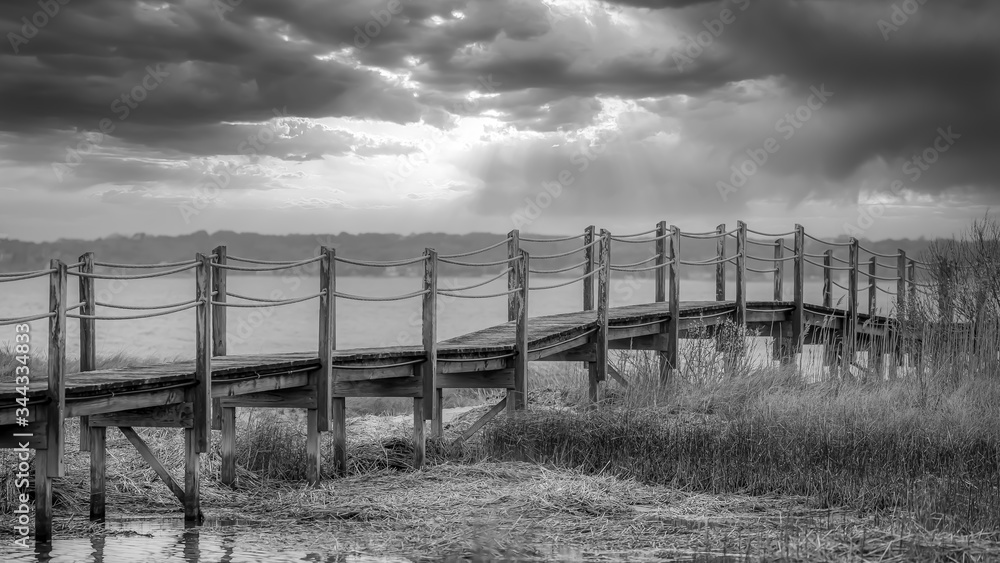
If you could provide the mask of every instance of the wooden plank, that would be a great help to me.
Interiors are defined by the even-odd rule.
[[[222,380],[214,380],[211,392],[213,397],[235,397],[243,395],[275,391],[285,389],[301,388],[309,385],[310,377],[308,371],[298,371],[300,372],[282,374],[265,377],[232,381]]]
[[[212,353],[214,357],[224,357],[227,353],[227,319],[228,307],[221,305],[212,305]],[[222,303],[227,303],[227,284],[228,270],[220,267],[214,267],[212,274],[212,286],[213,300]],[[212,398],[211,402],[212,416],[212,430],[218,430],[222,429],[222,419],[221,404],[218,398]],[[221,265],[227,264],[227,248],[224,244],[213,249],[216,264]]]
[[[388,367],[380,368],[378,365],[361,369],[343,369],[333,368],[334,379],[339,382],[362,381],[381,379],[390,379],[402,377],[406,377],[412,374],[415,365],[405,365],[393,367]],[[417,365],[427,365],[426,361]]]
[[[736,256],[736,281],[735,296],[736,308],[734,318],[734,322],[739,326],[745,326],[747,309],[746,300],[746,277],[747,231],[747,225],[742,221],[737,221]]]
[[[672,372],[678,369],[680,321],[680,243],[681,237],[679,228],[673,225],[669,228],[671,232],[669,248],[669,255],[671,262],[669,269],[669,310],[670,318],[667,328],[667,337],[669,344],[669,348],[664,355],[667,361],[668,369],[660,374],[662,380],[666,381]]]
[[[186,521],[200,522],[203,518],[200,506],[200,452],[198,446],[198,438],[196,429],[184,429],[185,443],[185,489],[186,493],[183,498],[183,502]]]
[[[532,358],[532,361],[561,362],[574,362],[581,361],[588,364],[596,361],[597,357],[596,347],[590,343],[586,345],[563,351],[540,358]],[[609,341],[609,347],[611,347],[611,341]]]
[[[437,316],[438,254],[434,249],[426,248],[425,253],[426,258],[424,265],[423,288],[426,292],[422,297],[422,312],[421,331],[425,360],[419,367],[423,386],[423,398],[422,405],[424,409],[422,415],[424,420],[434,420],[435,414],[439,411],[437,387],[435,382],[437,375]]]
[[[425,399],[422,397],[413,397],[413,446],[414,450],[413,465],[414,469],[421,469],[425,461],[426,449],[425,426],[425,419],[423,404]]]
[[[411,376],[403,378],[385,379],[362,381],[334,381],[333,397],[420,397],[423,391],[421,378]]]
[[[566,340],[557,344],[550,344],[537,348],[528,350],[528,361],[542,360],[550,356],[559,354],[565,352],[583,347],[589,347],[596,350],[596,346],[592,341],[592,334],[584,333]]]
[[[317,409],[308,409],[307,413],[306,466],[307,481],[310,486],[319,486],[321,479],[321,435],[318,426],[318,414]]]
[[[508,403],[508,408],[519,410],[526,408],[528,363],[529,358],[528,323],[529,309],[529,256],[527,252],[522,250],[520,254],[520,259],[510,265],[516,274],[519,291],[513,294],[515,298],[515,337],[514,348],[516,354],[512,361],[514,370],[513,387],[507,394],[513,398]]]
[[[336,270],[335,249],[324,246],[320,250],[322,257],[320,264],[320,286],[319,313],[318,355],[320,359],[320,369],[313,373],[313,384],[318,402],[316,415],[318,432],[325,432],[331,429],[332,397],[331,391],[338,374],[332,370],[333,352],[336,348]]]
[[[511,291],[518,287],[518,276],[515,266],[517,257],[521,255],[519,236],[519,230],[515,229],[508,233],[508,243],[507,247],[508,253],[508,265],[510,268],[508,275],[508,291]],[[517,302],[516,293],[510,293],[508,296],[508,313],[507,318],[508,322],[517,320],[517,311],[516,304]]]
[[[96,369],[96,319],[81,319],[79,320],[80,344],[80,372],[88,372]],[[82,315],[96,315],[95,279],[90,277],[78,276],[78,292],[79,300],[82,304],[78,312]],[[79,257],[80,266],[78,271],[82,273],[92,273],[94,269],[94,252],[87,252]],[[80,451],[88,451],[90,447],[88,432],[81,430],[79,447]],[[80,417],[79,425],[80,429],[86,429],[88,425],[87,416]]]
[[[170,388],[159,390],[152,390],[141,393],[111,396],[102,396],[80,400],[68,401],[66,408],[67,416],[76,416],[100,414],[181,403],[186,401],[186,390],[182,388]]]
[[[192,428],[194,424],[194,416],[193,405],[190,401],[177,404],[94,415],[90,417],[90,427],[106,427],[110,426],[127,427],[161,427]]]
[[[90,461],[89,465],[90,471],[90,502],[89,509],[91,521],[103,522],[106,515],[106,427],[90,427],[88,428],[81,428],[81,432],[87,432],[90,437]]]
[[[467,429],[460,437],[457,441],[466,441],[483,427],[487,423],[494,418],[505,409],[507,398],[504,397],[495,405]]]
[[[65,473],[64,461],[65,433],[64,423],[65,411],[66,332],[67,266],[62,261],[53,259],[50,263],[50,269],[56,270],[50,276],[49,311],[54,315],[49,319],[47,373],[47,394],[50,401],[47,406],[47,440],[48,470],[52,477],[63,477]]]
[[[438,378],[445,374],[449,374],[477,372],[485,372],[508,368],[512,363],[509,358],[486,360],[477,360],[471,359],[467,361],[454,361],[450,360],[446,361],[442,360],[439,347],[438,370]]]
[[[236,483],[236,407],[225,406],[224,399],[217,399],[223,404],[220,407],[221,429],[221,441],[220,445],[221,453],[221,474],[220,479],[223,484],[231,486]],[[308,412],[315,413],[314,409]]]
[[[345,476],[347,472],[346,409],[346,402],[344,398],[335,396],[332,400],[331,425],[331,429],[334,458],[334,474],[341,476]]]
[[[141,437],[131,427],[123,426],[118,428],[140,454],[146,462],[156,473],[168,488],[181,503],[183,506],[185,503],[185,491],[179,486],[178,486],[172,477],[159,461]],[[192,430],[185,430],[186,434]]]
[[[45,420],[38,420],[32,417],[26,426],[14,425],[8,425],[0,426],[0,449],[16,449],[20,448],[22,444],[27,444],[27,449],[45,450],[48,446],[48,440],[47,425]]]
[[[438,374],[437,382],[438,388],[500,388],[507,389],[513,387],[513,375],[514,373],[512,368],[478,372]]]
[[[848,282],[848,320],[845,329],[843,350],[844,364],[845,368],[854,363],[856,357],[858,325],[858,295],[859,245],[858,240],[852,237],[849,252],[850,268]]]
[[[661,221],[657,223],[655,249],[657,259],[656,264],[660,266],[665,265],[669,259],[669,256],[667,236],[669,231],[666,221]],[[662,267],[655,270],[656,275],[655,284],[655,301],[659,303],[664,303],[668,300],[667,287],[667,278],[668,274],[666,268]],[[663,374],[669,369],[668,358],[663,354],[658,352],[657,357],[659,374]],[[615,332],[609,333],[609,339],[612,339]]]
[[[196,329],[195,345],[196,349],[194,385],[188,389],[189,399],[193,403],[194,417],[194,424],[193,428],[198,452],[203,453],[209,450],[211,435],[212,337],[211,294],[212,264],[208,256],[198,253],[195,257],[199,264],[196,268],[196,297],[200,302],[195,309]]]
[[[796,355],[802,354],[806,329],[804,320],[805,316],[804,302],[805,242],[804,229],[802,225],[796,224],[793,248],[796,256],[793,269],[793,291],[794,309],[792,315],[792,343],[791,352]]]
[[[229,397],[219,399],[223,408],[232,407],[275,408],[293,408],[316,409],[318,404],[313,390],[307,387],[296,388]]]
[[[609,376],[620,384],[624,387],[628,387],[629,385],[628,381],[625,379],[615,367],[609,364],[608,367],[608,372]]]

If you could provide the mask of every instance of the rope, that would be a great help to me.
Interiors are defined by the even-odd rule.
[[[85,303],[81,302],[75,305],[67,307],[66,310],[67,312],[81,308]]]
[[[839,262],[845,264],[850,264],[850,260],[845,260],[833,255],[831,255],[831,260]]]
[[[600,270],[595,270],[573,279],[553,285],[533,287],[529,286],[529,290],[543,290],[552,289],[565,286],[590,277]]]
[[[11,282],[32,279],[45,276],[55,272],[57,270],[51,269],[34,272],[5,274],[0,274],[0,282]]]
[[[850,271],[854,268],[848,267],[826,266],[827,265],[815,262],[811,260],[805,259],[804,261],[815,266],[833,271]]]
[[[335,261],[359,266],[372,267],[391,267],[407,265],[425,261],[430,257],[426,255],[423,255],[415,258],[393,261],[367,261],[337,257],[335,257]]]
[[[94,266],[99,266],[103,267],[127,269],[144,269],[163,268],[198,265],[198,260],[189,260],[187,261],[153,264],[124,264],[93,261]]]
[[[826,254],[816,254],[803,252],[803,256],[807,257],[816,258],[825,258]]]
[[[776,259],[772,257],[768,258],[763,258],[754,256],[747,254],[746,258],[748,259],[746,260],[754,260],[762,262],[771,262],[776,261]]]
[[[585,237],[587,233],[583,233],[583,234],[561,237],[544,239],[540,239],[524,237],[519,237],[519,241],[534,242],[534,243],[547,242],[560,242],[572,240]]]
[[[401,367],[423,363],[427,361],[426,357],[421,359],[393,364],[356,366],[344,365],[339,366],[335,365],[331,365],[331,369],[338,370],[358,370],[381,369]]]
[[[669,232],[664,234],[653,238],[649,238],[635,239],[635,240],[623,238],[619,238],[615,236],[610,236],[611,240],[623,243],[627,243],[632,244],[640,243],[655,242],[666,238],[670,236]]]
[[[706,261],[684,261],[682,260],[678,262],[683,265],[700,266],[714,265],[730,261],[735,259],[739,257],[738,254],[731,257],[725,258],[718,258]]]
[[[472,285],[461,287],[457,287],[447,288],[451,291],[463,291],[480,287],[492,282],[510,273],[512,270],[511,268],[507,268],[494,277],[481,282]]]
[[[71,275],[84,278],[105,279],[131,280],[152,278],[165,276],[185,271],[196,267],[197,263],[169,270],[143,274],[121,275],[105,274],[101,274],[89,272],[67,272]]]
[[[480,249],[467,252],[444,255],[439,255],[439,259],[444,258],[458,258],[465,257],[485,252],[506,244],[513,239],[511,237],[507,237],[497,243],[487,247]],[[524,241],[528,239],[520,239]]]
[[[550,259],[562,257],[570,255],[580,251],[585,250],[597,244],[601,243],[601,238],[598,238],[588,244],[573,250],[561,253],[554,254],[548,255],[532,255],[531,258],[534,259]]]
[[[78,262],[76,263],[67,265],[67,269],[71,269],[81,267],[83,264],[83,262]]]
[[[864,275],[870,279],[873,279],[883,281],[899,281],[900,279],[898,276],[894,277],[883,277],[868,273],[860,269],[858,273]]]
[[[589,260],[585,260],[577,264],[562,268],[546,270],[547,269],[533,269],[529,268],[529,273],[542,274],[554,274],[572,270],[582,266],[586,266]]]
[[[751,272],[763,274],[773,273],[777,273],[779,271],[775,268],[768,269],[764,270],[761,270],[753,268],[746,266],[745,269]]]
[[[494,266],[502,264],[507,264],[515,260],[520,259],[521,255],[519,255],[512,258],[507,258],[491,262],[466,262],[441,258],[439,256],[439,262],[461,266],[475,267],[482,266]]]
[[[264,260],[245,258],[232,255],[228,255],[226,260],[231,260],[248,263],[266,265],[286,265],[294,263],[294,261],[278,261]]]
[[[52,317],[56,314],[50,312],[48,313],[16,318],[0,318],[0,326],[25,323]]]
[[[850,291],[848,287],[844,287],[844,286],[836,282],[837,281],[830,280],[831,284],[845,291]]]
[[[455,362],[480,361],[487,361],[503,359],[514,357],[516,354],[513,352],[502,355],[482,358],[438,358],[437,361],[440,362]]]
[[[886,265],[881,263],[876,260],[875,263],[877,267],[880,267],[884,269],[896,270],[898,266],[892,265]]]
[[[885,289],[877,285],[875,286],[877,290],[890,295],[895,295],[895,292]]]
[[[204,302],[199,300],[188,305],[167,310],[155,313],[150,313],[138,315],[104,317],[106,316],[77,314],[67,314],[66,316],[70,318],[89,320],[129,320],[142,319],[171,314],[192,308]]]
[[[759,236],[770,237],[776,238],[795,235],[796,233],[795,231],[783,233],[778,233],[776,234],[757,231],[753,230],[754,229],[746,228],[747,232],[755,234]]]
[[[239,296],[235,294],[228,293],[233,296],[254,301],[254,303],[234,303],[228,302],[212,301],[213,305],[224,307],[251,308],[255,308],[277,306],[287,305],[301,302],[325,295],[325,290],[318,293],[296,298],[281,300],[268,300],[257,298],[251,298]]]
[[[272,271],[292,268],[305,265],[322,259],[322,256],[319,256],[304,260],[285,264],[281,264],[258,268],[240,266],[236,266],[231,264],[222,264],[218,263],[214,264],[215,267],[223,270],[246,271],[252,272],[263,271]]]
[[[770,247],[772,248],[776,245],[772,242],[761,241],[747,238],[745,243],[753,244],[764,247]]]
[[[627,268],[641,266],[652,261],[656,260],[659,256],[654,256],[638,262],[626,264],[621,264],[617,265],[613,264],[609,267],[614,268]]]
[[[914,261],[914,264],[919,268],[928,272],[933,271],[933,269],[931,265],[920,262]]]
[[[625,238],[633,238],[642,236],[650,234],[657,232],[658,229],[655,228],[650,230],[638,233],[631,234],[617,235],[618,237]]]
[[[804,232],[804,236],[810,239],[820,243],[835,247],[848,247],[853,244],[851,242],[843,243],[829,242],[812,236]]]
[[[886,258],[897,258],[901,256],[901,253],[889,254],[884,254],[873,251],[863,246],[859,245],[859,249],[860,249],[874,256]]]
[[[931,284],[920,283],[912,280],[910,280],[909,283],[915,286],[920,287],[931,289],[937,288],[936,284],[931,283]]]
[[[190,305],[193,303],[196,304],[200,302],[198,299],[193,301],[189,301],[163,305],[144,306],[134,305],[118,305],[101,302],[95,302],[96,306],[127,310],[151,310],[172,308]]]
[[[507,291],[493,294],[473,295],[465,295],[447,291],[439,290],[437,294],[459,298],[468,298],[472,299],[483,298],[489,298],[505,296],[521,291],[522,288],[518,287]]]
[[[722,232],[714,231],[702,233],[691,233],[679,232],[680,236],[693,239],[709,239],[723,237],[732,235],[737,232],[738,228],[727,232]]]
[[[429,288],[422,290],[399,296],[381,297],[364,296],[346,293],[334,292],[334,296],[353,300],[366,301],[373,301],[377,302],[382,301],[392,301],[408,299],[414,297],[421,296],[430,292]]]
[[[635,268],[619,267],[611,266],[610,269],[614,271],[625,272],[642,272],[654,270],[668,266],[675,262],[671,260],[659,265],[655,265],[641,268]]]

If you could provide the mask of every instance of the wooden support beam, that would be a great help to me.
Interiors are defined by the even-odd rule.
[[[438,374],[437,383],[441,388],[489,388],[508,389],[513,386],[513,369],[509,368],[503,368],[494,370],[476,372],[460,373],[452,373]]]
[[[780,238],[774,241],[774,265],[773,290],[774,300],[779,302],[783,300],[783,293],[784,263],[784,240]]]
[[[53,259],[50,263],[50,268],[54,272],[50,275],[49,310],[52,315],[49,321],[47,370],[47,396],[50,402],[47,406],[47,442],[48,470],[52,477],[63,477],[65,473],[64,461],[65,417],[66,328],[67,284],[67,266],[62,261]]]
[[[656,231],[655,251],[656,259],[655,264],[658,266],[664,266],[669,260],[669,254],[668,250],[669,244],[667,238],[669,231],[666,221],[660,221],[656,227]],[[667,293],[668,273],[666,267],[660,267],[655,270],[655,302],[660,303],[667,302]],[[659,376],[662,378],[669,368],[669,362],[667,357],[663,353],[658,351],[656,354],[658,362],[658,368]],[[666,332],[666,326],[660,328],[661,331]]]
[[[906,292],[907,272],[907,256],[904,250],[898,249],[896,272],[897,279],[896,284],[896,314],[897,320],[904,320],[907,316],[907,307],[908,305]]]
[[[803,225],[795,224],[795,232],[794,245],[795,259],[793,269],[793,291],[794,309],[792,315],[792,347],[791,352],[800,358],[803,350],[806,329],[805,324],[804,298],[805,262],[805,242],[804,229]]]
[[[717,226],[716,232],[720,235],[716,240],[717,250],[716,255],[716,259],[721,261],[716,266],[716,300],[721,302],[726,300],[726,262],[722,262],[726,256],[726,241],[727,237],[725,236],[726,228],[725,224],[721,224]]]
[[[80,372],[88,372],[96,369],[96,319],[88,319],[80,318],[79,322],[80,342]],[[79,311],[80,315],[96,315],[96,303],[95,278],[80,275],[78,279],[79,299],[82,305]],[[90,447],[87,416],[82,416],[79,421],[80,435],[79,451],[88,451]],[[87,252],[79,257],[80,266],[79,273],[93,273],[94,267],[94,252]]]
[[[414,426],[413,433],[413,446],[414,450],[413,465],[414,469],[420,469],[424,466],[426,451],[425,425],[424,414],[424,397],[413,397],[413,422]]]
[[[869,259],[868,270],[869,277],[868,290],[868,313],[872,316],[876,315],[877,309],[877,281],[876,276],[878,275],[877,268],[877,257],[873,256]]]
[[[123,426],[118,428],[140,454],[149,466],[153,469],[163,482],[174,495],[180,501],[182,505],[186,504],[186,498],[185,491],[177,484],[169,473],[158,460],[155,455],[141,437],[131,427]],[[191,430],[185,430],[186,433]]]
[[[185,521],[195,521],[199,522],[204,518],[200,506],[200,455],[197,431],[193,429],[184,429],[185,445],[185,494],[183,500],[185,516]]]
[[[832,291],[833,287],[832,282],[832,277],[833,253],[832,249],[828,249],[824,252],[823,267],[823,306],[828,308],[832,306]]]
[[[780,323],[776,326],[778,334],[773,336],[773,346],[772,357],[783,364],[788,364],[795,355],[790,341],[791,331],[791,323]],[[774,252],[773,296],[775,302],[783,302],[784,256],[784,239],[779,238],[774,241]]]
[[[620,384],[624,387],[630,386],[628,382],[615,367],[609,364],[608,367],[608,372],[609,376]]]
[[[189,400],[193,403],[194,413],[194,428],[197,451],[203,453],[209,450],[211,435],[211,407],[212,331],[211,282],[213,270],[210,257],[198,252],[196,258],[198,265],[196,269],[196,299],[200,301],[196,308],[196,348],[194,386],[188,390],[191,396]]]
[[[302,387],[272,391],[268,391],[246,395],[221,398],[222,407],[285,408],[316,409],[318,402],[313,389],[308,387]]]
[[[494,418],[505,409],[507,400],[505,396],[495,405],[474,423],[458,438],[457,442],[463,442],[467,440],[482,428],[487,423]]]
[[[221,453],[221,482],[226,485],[233,486],[236,482],[236,407],[220,406],[221,430],[221,441],[220,445]],[[311,414],[315,410],[310,410]]]
[[[668,249],[668,256],[670,263],[668,267],[669,281],[668,305],[670,316],[667,326],[667,335],[668,349],[665,354],[669,366],[666,372],[661,374],[661,381],[666,382],[672,373],[679,369],[678,360],[679,356],[680,310],[680,251],[681,231],[677,226],[671,225]]]
[[[81,433],[87,432],[89,436],[90,450],[90,521],[104,521],[106,513],[106,427],[81,427]]]
[[[852,237],[850,241],[849,254],[849,261],[850,267],[848,281],[848,313],[847,324],[844,336],[843,356],[844,360],[844,368],[849,370],[850,366],[854,363],[856,356],[858,329],[858,301],[859,245],[858,240]]]
[[[515,229],[508,233],[508,265],[510,268],[508,275],[508,291],[512,291],[519,286],[519,282],[515,265],[515,260],[520,254],[519,230]],[[507,318],[508,322],[517,320],[517,293],[512,293],[508,295],[508,314]]]
[[[434,429],[441,426],[439,422],[435,420],[435,415],[439,412],[436,380],[437,372],[437,317],[436,313],[438,276],[438,255],[435,249],[426,248],[424,253],[427,258],[424,262],[423,288],[426,293],[422,297],[422,321],[421,325],[423,350],[425,355],[425,360],[420,366],[420,374],[423,386],[423,420],[432,420]]]
[[[52,541],[52,531],[53,521],[52,502],[53,498],[52,477],[50,469],[50,457],[46,450],[36,450],[35,461],[35,539],[37,543],[46,543]]]
[[[738,221],[737,225],[736,254],[736,281],[735,300],[736,308],[734,320],[738,326],[745,326],[746,320],[746,279],[747,227],[743,221]]]
[[[512,263],[511,267],[515,272],[518,291],[513,294],[515,298],[515,334],[513,366],[514,372],[513,389],[508,391],[507,408],[513,411],[526,408],[527,388],[528,360],[529,356],[528,341],[529,291],[529,277],[530,257],[526,251],[520,250],[520,258]]]
[[[347,471],[346,408],[346,402],[344,397],[333,397],[332,401],[331,422],[331,431],[333,448],[334,464],[333,473],[341,477],[346,475]]]
[[[593,273],[596,266],[599,253],[599,248],[592,244],[595,239],[595,227],[591,224],[585,231],[584,239],[585,251],[585,269],[584,274],[587,275]],[[594,289],[595,285],[595,276],[591,275],[583,280],[583,311],[594,311],[595,303]],[[588,375],[588,381],[596,380],[598,376],[596,360],[584,362]]]
[[[221,303],[227,303],[227,278],[228,270],[218,266],[227,264],[227,248],[224,244],[213,249],[213,259],[214,265],[212,274],[212,300]],[[228,306],[212,304],[211,308],[212,314],[212,357],[227,356],[227,316]],[[212,430],[222,430],[222,408],[220,399],[214,397],[211,401],[212,409]]]
[[[332,391],[337,379],[332,368],[332,356],[336,346],[336,270],[335,249],[322,246],[320,252],[322,257],[320,261],[320,291],[318,347],[321,368],[311,375],[314,379],[312,386],[316,393],[317,405],[317,426],[320,433],[331,430],[332,400]]]
[[[596,347],[595,376],[589,380],[589,396],[592,403],[598,399],[598,383],[607,380],[607,371],[609,359],[608,350],[609,306],[610,289],[611,235],[609,231],[602,229],[600,234],[598,271],[597,320],[597,329],[593,336],[592,341]]]
[[[306,442],[307,448],[306,465],[307,481],[309,485],[314,487],[319,485],[321,480],[321,434],[318,428],[318,413],[317,409],[307,409],[307,438]]]
[[[94,415],[90,417],[89,423],[90,427],[107,427],[111,426],[124,427],[159,427],[192,428],[194,424],[194,418],[193,403],[189,402],[175,404]]]

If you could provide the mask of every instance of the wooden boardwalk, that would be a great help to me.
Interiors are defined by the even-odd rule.
[[[859,243],[823,243],[833,247],[822,254],[808,253],[804,228],[783,234],[794,242],[748,240],[748,227],[689,234],[662,223],[649,232],[618,236],[589,227],[581,236],[532,240],[512,231],[505,240],[480,251],[440,257],[432,248],[413,260],[374,262],[336,257],[335,249],[323,248],[319,256],[305,260],[276,262],[229,256],[225,246],[186,262],[150,266],[98,263],[90,252],[72,266],[53,260],[47,271],[0,274],[0,282],[48,277],[50,289],[50,310],[29,317],[0,319],[0,325],[12,325],[18,342],[31,340],[33,349],[48,347],[48,373],[30,374],[30,366],[0,380],[0,447],[35,449],[36,541],[52,539],[52,479],[64,476],[65,418],[81,417],[80,449],[91,453],[91,519],[104,519],[106,427],[118,427],[176,495],[188,519],[201,519],[199,484],[200,455],[208,451],[214,429],[221,430],[222,482],[234,484],[236,408],[306,408],[309,482],[319,483],[321,434],[331,433],[336,474],[347,468],[345,401],[346,397],[410,397],[414,405],[414,467],[423,464],[426,422],[435,436],[442,433],[442,392],[448,388],[505,388],[508,394],[462,437],[466,438],[499,413],[527,408],[528,361],[587,362],[591,399],[597,399],[601,383],[610,377],[625,385],[629,384],[608,362],[609,349],[656,350],[664,379],[679,369],[680,339],[713,337],[726,322],[774,339],[774,358],[793,365],[805,344],[825,344],[830,365],[850,367],[863,347],[876,366],[905,361],[897,330],[897,317],[876,314],[877,281],[895,282],[894,310],[902,310],[915,291],[917,263],[900,252],[892,256],[872,252],[867,273],[861,269]],[[96,370],[96,319],[140,318],[172,313],[195,308],[196,360],[104,370]],[[227,355],[226,347],[227,309],[234,307],[274,307],[308,300],[317,299],[320,307],[318,348],[298,353]],[[422,299],[422,340],[420,345],[338,350],[335,340],[337,299],[380,301],[410,298]],[[117,306],[95,300],[94,279],[142,279],[192,270],[196,272],[194,301],[155,308]],[[399,297],[366,297],[336,291],[336,263],[376,267],[423,265],[423,290]],[[238,295],[227,290],[227,271],[270,271],[319,264],[320,292],[301,298],[277,300]],[[508,299],[508,321],[447,340],[437,340],[437,296]],[[137,427],[177,427],[185,432],[185,473],[183,483],[176,482],[132,428]],[[507,290],[492,295],[474,292],[486,282],[459,288],[438,287],[439,264],[473,268],[504,267],[492,280],[507,279]],[[583,286],[580,312],[530,317],[529,294],[577,283]],[[649,274],[656,284],[653,302],[619,307],[609,306],[610,282],[616,273],[631,278]],[[681,267],[709,267],[716,270],[716,301],[680,301]],[[81,372],[65,373],[66,323],[75,318],[81,325]],[[774,300],[746,301],[747,272],[774,274]],[[684,237],[717,241],[717,254],[709,260],[682,260],[679,246]],[[611,260],[612,243],[652,245],[651,257],[639,262],[615,265]],[[806,264],[822,267],[825,288],[818,304],[807,302],[804,292]],[[580,240],[580,247],[547,255],[527,252],[522,245],[556,243]],[[830,306],[836,270],[847,275],[847,303],[843,309]],[[575,268],[583,273],[545,286],[529,281],[533,276],[571,272]],[[584,258],[578,265],[560,268],[533,267],[578,253]],[[77,277],[82,302],[71,306],[65,301],[68,278]],[[467,257],[506,247],[505,259],[469,261]],[[791,262],[792,296],[788,300],[783,289],[785,262]],[[735,297],[726,300],[727,267],[735,271]],[[749,253],[751,245],[766,246],[773,254],[763,258]],[[32,332],[32,322],[48,319],[48,334]],[[96,307],[126,309],[126,315],[99,315]],[[858,294],[868,290],[868,313],[859,312]],[[136,274],[95,273],[97,268],[139,270]],[[746,264],[753,260],[772,266],[762,271]],[[843,247],[849,257],[836,259],[832,250]],[[735,240],[735,253],[727,254],[728,240]],[[896,258],[893,264],[878,262],[878,258]],[[868,284],[862,287],[858,277],[867,274]]]

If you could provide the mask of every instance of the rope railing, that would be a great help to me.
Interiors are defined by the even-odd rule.
[[[654,228],[654,229],[649,230],[638,233],[628,234],[614,235],[621,238],[631,238],[640,237],[654,233],[658,230]]]
[[[189,305],[193,303],[197,304],[199,300],[194,300],[163,305],[150,305],[146,306],[142,305],[121,305],[96,301],[95,306],[126,310],[152,310],[174,308]]]
[[[845,264],[850,264],[850,261],[845,259],[840,258],[834,255],[831,255],[831,259],[834,261],[839,262]]]
[[[531,255],[531,259],[551,259],[563,257],[582,251],[601,243],[602,239],[600,237],[596,237],[594,241],[581,247],[565,252],[547,255]]]
[[[521,259],[521,255],[502,259],[490,262],[467,262],[442,258],[439,256],[438,262],[468,267],[486,267],[506,264]]]
[[[896,292],[883,288],[880,286],[876,285],[877,290],[889,295],[896,295]]]
[[[818,263],[808,259],[804,259],[805,262],[821,268],[828,269],[832,271],[850,271],[854,269],[849,266],[844,267],[840,266],[827,266],[824,264]]]
[[[110,268],[129,269],[145,269],[168,268],[174,268],[184,266],[192,266],[197,264],[198,260],[186,260],[186,261],[152,264],[129,264],[105,262],[94,261],[92,265],[97,266]]]
[[[253,301],[252,303],[244,303],[222,302],[213,300],[211,303],[216,306],[226,307],[247,308],[259,308],[288,305],[302,302],[316,298],[326,294],[325,289],[321,292],[296,298],[276,300],[246,297],[240,296],[227,291],[227,295]]]
[[[368,267],[393,267],[409,265],[424,262],[430,258],[426,254],[418,257],[407,259],[388,261],[368,261],[344,258],[336,255],[333,259],[337,262],[359,266]]]
[[[555,274],[564,272],[572,270],[580,267],[587,266],[588,260],[583,261],[566,267],[553,269],[535,269],[529,268],[529,273],[540,274]]]
[[[339,292],[334,291],[333,295],[336,297],[360,301],[381,302],[403,300],[424,295],[429,293],[430,289],[424,289],[422,290],[403,295],[382,297],[366,296]],[[440,290],[438,293],[441,294]]]
[[[68,275],[84,278],[111,280],[129,280],[146,279],[166,276],[186,271],[197,267],[198,263],[194,262],[188,265],[179,267],[173,269],[155,272],[150,272],[143,274],[112,274],[88,272],[68,272]]]
[[[135,320],[167,315],[190,309],[205,302],[202,300],[195,300],[186,305],[165,310],[153,313],[148,313],[135,315],[119,316],[85,315],[87,314],[66,314],[68,318],[88,320]]]
[[[618,236],[610,236],[611,240],[613,241],[630,244],[638,244],[642,243],[655,242],[670,237],[670,232],[651,238],[646,238],[634,239],[626,238]]]
[[[746,240],[747,244],[752,244],[763,247],[772,248],[774,247],[774,241],[766,241],[748,238]]]
[[[692,239],[710,239],[728,236],[735,236],[739,229],[733,229],[733,230],[726,232],[713,231],[701,233],[681,232],[679,233],[681,237]]]
[[[750,233],[765,237],[777,238],[789,236],[793,236],[797,233],[795,231],[783,233],[769,233],[758,231],[748,228],[746,228],[746,232]]]
[[[23,272],[7,274],[0,274],[0,283],[5,282],[12,282],[33,279],[49,275],[57,271],[53,269],[48,269],[46,270],[41,270],[33,272]]]
[[[242,271],[254,272],[265,271],[273,271],[293,268],[306,265],[314,262],[322,260],[322,256],[315,257],[299,261],[272,265],[263,267],[251,267],[239,266],[231,264],[213,263],[212,266],[221,270]]]
[[[744,268],[748,271],[756,273],[764,274],[777,273],[778,269],[777,268],[763,269],[757,269],[747,266]]]
[[[484,281],[471,285],[460,287],[453,287],[447,289],[450,291],[463,291],[480,287],[484,286],[503,277],[510,273],[514,269],[510,268],[507,268],[495,276]]]
[[[22,317],[8,318],[0,318],[0,326],[25,323],[48,318],[54,317],[55,314],[51,312]]]
[[[625,268],[636,267],[644,265],[657,259],[659,256],[653,256],[635,263],[623,264],[611,264],[610,267],[613,268]]]
[[[587,233],[582,233],[575,235],[567,236],[541,239],[537,238],[532,238],[520,236],[519,241],[536,243],[553,242],[561,242],[573,240],[585,237]]]
[[[869,273],[863,270],[859,269],[858,273],[865,276],[870,279],[875,279],[881,281],[899,281],[900,279],[898,276],[894,277],[884,277]]]
[[[227,261],[234,261],[254,264],[267,265],[285,265],[292,264],[296,261],[274,260],[266,260],[246,258],[233,255],[227,255]]]
[[[667,267],[674,263],[673,259],[663,263],[645,267],[637,268],[610,266],[611,270],[619,272],[643,272],[655,270]]]
[[[487,247],[471,251],[460,253],[456,253],[443,255],[439,255],[439,259],[446,258],[460,258],[470,256],[477,254],[483,253],[496,248],[507,244],[513,238],[507,237],[502,240],[494,244]],[[527,239],[519,239],[523,241]]]
[[[830,281],[832,285],[837,287],[845,291],[850,291],[849,288],[842,285],[831,279]]]
[[[901,253],[888,254],[880,253],[869,249],[863,246],[859,245],[858,248],[863,251],[871,255],[884,258],[897,258],[901,256]]]
[[[438,290],[437,294],[451,297],[475,299],[492,298],[510,295],[521,291],[522,287],[518,287],[502,292],[487,294],[481,294],[467,295],[455,292],[443,290]]]
[[[529,287],[529,290],[544,290],[557,288],[569,285],[579,281],[583,280],[592,276],[596,274],[600,270],[596,269],[578,277],[562,282],[556,284],[544,286]]]
[[[809,233],[803,232],[804,236],[816,242],[830,246],[837,247],[849,247],[853,244],[850,242],[842,243],[832,242],[826,241],[808,234]]]
[[[717,258],[704,261],[690,261],[678,260],[678,263],[682,265],[695,266],[706,266],[715,265],[726,262],[731,262],[735,260],[739,257],[739,253],[730,257],[722,258]]]

